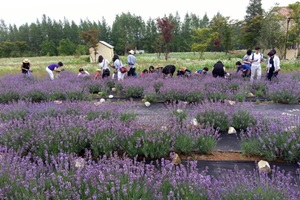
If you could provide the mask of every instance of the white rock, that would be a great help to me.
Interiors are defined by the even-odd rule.
[[[111,99],[113,98],[113,95],[111,95],[107,96]]]
[[[77,158],[75,161],[75,167],[78,168],[83,168],[85,166],[85,162],[83,158]]]
[[[249,92],[248,97],[254,97],[256,96],[252,93],[250,93]]]
[[[103,99],[102,97],[100,100],[100,103],[104,103],[105,101],[104,97]]]
[[[194,118],[191,120],[191,124],[195,126],[198,126],[198,123],[196,118]]]
[[[234,101],[229,100],[228,103],[228,104],[232,106],[233,104],[234,106],[236,102]]]
[[[61,102],[63,101],[56,100],[53,102],[58,105],[63,103]]]
[[[151,105],[150,102],[146,102],[144,103],[146,107],[149,107]]]
[[[183,113],[183,110],[181,109],[177,109],[177,113]]]
[[[161,129],[163,131],[167,131],[168,130],[167,126],[162,126]]]
[[[283,131],[295,131],[297,128],[297,126],[290,126],[284,129],[286,130]]]
[[[117,88],[112,88],[112,92],[113,90],[115,93],[116,89]]]
[[[228,132],[228,134],[236,134],[237,132],[234,127],[229,127]]]
[[[271,168],[268,162],[263,160],[260,160],[258,163],[258,167],[260,171],[268,173],[271,172]]]

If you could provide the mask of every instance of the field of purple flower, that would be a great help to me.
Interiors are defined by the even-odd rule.
[[[252,83],[235,76],[230,79],[216,79],[209,76],[199,77],[163,79],[154,76],[126,79],[122,82],[111,80],[94,81],[89,79],[78,79],[74,73],[65,72],[55,82],[47,79],[27,78],[20,75],[1,76],[0,101],[1,105],[0,116],[0,199],[7,199],[298,199],[300,194],[300,177],[294,177],[274,167],[270,176],[262,172],[237,169],[224,171],[217,177],[209,176],[206,171],[200,171],[194,162],[189,162],[187,166],[182,165],[176,166],[167,159],[170,152],[185,154],[208,154],[214,151],[218,142],[230,127],[234,127],[241,136],[240,140],[243,154],[261,156],[268,160],[279,159],[294,163],[300,161],[300,122],[298,117],[291,115],[287,116],[275,111],[267,116],[263,113],[253,112],[252,105],[245,102],[250,92],[264,100],[271,100],[276,103],[298,104],[300,92],[300,74],[282,74],[278,80],[271,82],[263,80]],[[170,102],[166,109],[159,111],[165,115],[144,118],[138,110],[142,102],[117,101],[117,98],[143,98],[151,103]],[[157,160],[155,165],[138,162],[141,158]],[[95,98],[106,98],[106,103],[95,102]],[[111,99],[107,98],[110,94],[115,96]],[[236,101],[231,105],[227,100]],[[53,100],[62,100],[59,104]]]
[[[93,94],[97,97],[107,97],[109,93],[119,97],[134,98],[143,98],[151,103],[177,101],[184,101],[192,103],[200,103],[208,100],[211,101],[233,100],[241,102],[245,101],[249,97],[249,93],[253,94],[256,98],[264,100],[271,100],[275,103],[292,104],[298,104],[300,96],[300,73],[288,74],[282,74],[278,80],[271,82],[264,79],[250,83],[249,81],[233,75],[230,79],[217,79],[210,76],[193,76],[189,78],[180,78],[176,77],[169,79],[163,79],[155,75],[137,78],[126,78],[123,82],[119,82],[109,79],[97,81],[89,79],[78,79],[76,75],[70,72],[64,72],[59,79],[54,82],[47,79],[27,78],[21,75],[8,75],[0,78],[0,82],[1,86],[0,91],[1,95],[0,99],[0,103],[7,103],[13,101],[24,100],[33,102],[37,102],[53,100],[91,100]],[[115,92],[110,91],[114,88]]]

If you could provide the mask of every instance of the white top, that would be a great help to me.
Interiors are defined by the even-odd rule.
[[[110,70],[109,67],[109,63],[106,59],[102,59],[104,60],[100,63],[98,64],[100,65],[98,65],[100,69],[105,70],[106,69]]]
[[[80,73],[79,71],[78,77],[85,77],[91,75],[86,71],[83,72],[85,73]]]
[[[258,53],[253,53],[250,58],[252,58],[250,59],[255,61],[256,62],[252,62],[252,66],[259,67],[261,66],[261,63],[263,58],[261,53],[256,54]]]
[[[280,60],[278,56],[276,55],[274,55],[274,62],[275,70],[280,70]]]
[[[275,70],[276,71],[281,69],[280,66],[280,60],[278,56],[276,55],[274,55],[274,58],[273,58]],[[268,70],[271,66],[270,63],[270,58],[268,58],[267,65]]]

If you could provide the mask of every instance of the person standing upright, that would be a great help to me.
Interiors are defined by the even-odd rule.
[[[130,49],[129,54],[127,58],[127,62],[126,62],[129,68],[128,74],[126,75],[131,76],[132,76],[136,77],[137,75],[135,71],[136,69],[135,70],[136,57],[134,56],[134,52],[135,51],[131,50]]]
[[[256,47],[255,50],[256,51],[252,54],[250,59],[251,63],[251,76],[250,81],[252,82],[254,79],[256,75],[258,81],[259,80],[261,79],[261,72],[262,74],[261,67],[261,62],[263,62],[263,56],[261,52],[259,51],[261,50],[260,47]]]

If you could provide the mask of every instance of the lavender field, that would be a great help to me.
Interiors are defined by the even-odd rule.
[[[296,165],[300,160],[300,126],[298,105],[300,92],[300,74],[281,74],[279,78],[273,82],[263,80],[252,83],[237,76],[233,76],[229,79],[216,79],[209,76],[184,78],[175,78],[163,79],[155,75],[136,78],[128,78],[121,82],[109,79],[105,80],[80,79],[73,73],[67,71],[62,73],[60,78],[53,81],[43,78],[27,78],[21,75],[8,75],[0,77],[0,104],[0,199],[7,199],[299,199],[300,191],[300,174],[291,176],[288,172],[272,166],[272,172],[267,174],[258,170],[249,171],[236,168],[224,171],[216,176],[209,175],[209,170],[200,170],[196,161],[188,160],[186,165],[175,165],[169,158],[170,153],[175,152],[182,156],[196,154],[203,155],[215,152],[219,143],[227,134],[229,127],[233,127],[237,130],[242,153],[249,156],[258,156],[265,160],[286,162]],[[281,110],[283,104],[294,108],[286,111]],[[264,110],[264,105],[272,105],[275,109]],[[144,105],[145,101],[150,103],[149,108]]]

